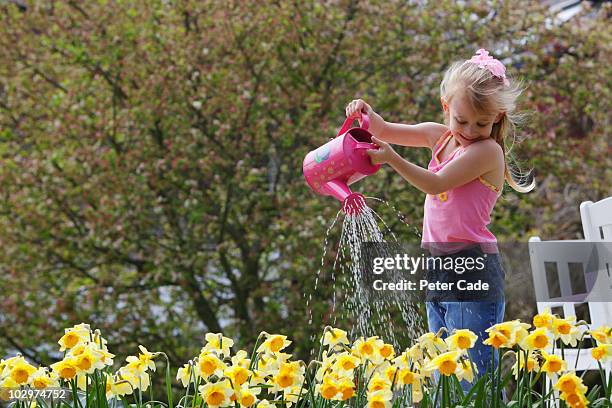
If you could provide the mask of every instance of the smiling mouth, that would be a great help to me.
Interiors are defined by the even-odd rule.
[[[459,136],[463,139],[470,142],[474,142],[480,140],[480,138],[479,137],[473,138],[469,138],[464,136],[463,134],[459,133]]]

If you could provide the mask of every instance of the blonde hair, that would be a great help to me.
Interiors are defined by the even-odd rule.
[[[535,180],[531,175],[531,170],[526,174],[522,173],[517,165],[508,165],[508,160],[516,162],[511,154],[512,148],[517,141],[516,128],[524,119],[527,114],[515,112],[516,102],[524,89],[520,83],[508,77],[509,84],[505,85],[503,80],[494,76],[488,69],[480,68],[477,64],[465,62],[455,62],[446,72],[440,86],[441,96],[449,103],[458,92],[463,92],[474,111],[485,114],[496,114],[503,112],[501,119],[492,126],[491,136],[501,147],[504,153],[504,178],[514,190],[524,193],[531,191],[535,186]],[[512,144],[508,149],[505,142],[509,134],[512,139]],[[448,125],[449,117],[444,115]]]

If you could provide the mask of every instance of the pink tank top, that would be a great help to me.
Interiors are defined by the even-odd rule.
[[[487,226],[490,222],[490,215],[500,193],[497,188],[481,177],[463,185],[436,195],[427,195],[425,199],[422,242],[422,247],[430,250],[432,254],[453,253],[476,243],[480,244],[482,251],[486,253],[498,253],[496,237],[488,230]],[[442,142],[435,149],[428,167],[430,171],[436,173],[457,156],[463,153],[464,147],[460,146],[445,160],[440,163],[438,159],[438,155],[452,138],[451,132],[449,129],[442,137]]]

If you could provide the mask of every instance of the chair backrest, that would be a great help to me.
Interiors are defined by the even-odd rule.
[[[557,241],[541,241],[539,237],[531,237],[529,241],[529,251],[538,311],[540,313],[547,307],[554,308],[563,307],[563,317],[576,316],[576,307],[586,303],[588,307],[590,324],[593,329],[612,321],[612,303],[606,301],[606,292],[612,285],[612,281],[602,268],[602,262],[611,255],[605,251],[598,250],[597,244],[587,241],[579,240]]]
[[[585,240],[590,241],[612,241],[612,196],[595,203],[588,201],[581,203],[580,210],[582,223]]]

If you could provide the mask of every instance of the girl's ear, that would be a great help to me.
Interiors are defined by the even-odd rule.
[[[443,97],[442,96],[440,100],[444,111],[446,113],[450,112],[449,111],[449,107],[447,102],[445,98]]]
[[[494,123],[498,123],[506,113],[506,112],[501,111],[503,112],[498,113],[498,114],[495,119],[494,122]]]

